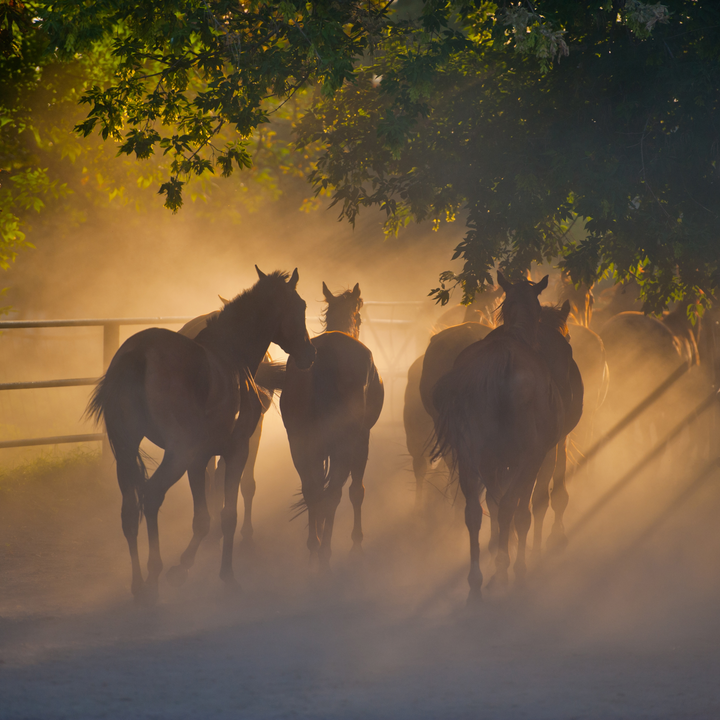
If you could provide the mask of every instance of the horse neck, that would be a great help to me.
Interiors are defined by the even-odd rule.
[[[215,322],[208,326],[198,338],[199,342],[221,356],[235,368],[239,370],[246,368],[254,375],[266,353],[272,340],[274,323],[267,322],[267,317],[259,311],[251,311],[243,314],[237,313],[230,315],[221,314]]]
[[[530,308],[520,304],[514,311],[512,320],[509,324],[506,318],[503,323],[507,331],[518,337],[534,347],[538,344],[538,330],[540,322],[540,316],[533,314]]]
[[[326,319],[325,331],[336,331],[345,333],[357,338],[358,332],[355,316],[355,312],[350,313],[344,312],[332,312],[329,307]]]

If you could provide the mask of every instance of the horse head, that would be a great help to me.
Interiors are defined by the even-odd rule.
[[[362,321],[360,311],[363,305],[359,284],[355,285],[352,291],[348,290],[336,296],[331,293],[323,281],[322,287],[324,297],[327,305],[324,315],[325,331],[339,331],[351,335],[354,339],[358,339]]]
[[[305,318],[306,304],[296,291],[299,276],[297,267],[286,282],[283,275],[281,286],[279,286],[280,298],[280,316],[272,341],[278,345],[293,358],[299,369],[305,370],[312,366],[315,359],[315,348],[311,342],[306,327]],[[256,265],[256,270],[261,281],[266,280],[269,276],[265,275]]]
[[[501,314],[504,326],[517,328],[533,338],[541,317],[541,308],[538,297],[548,285],[548,275],[537,283],[523,279],[516,283],[512,283],[506,279],[502,272],[498,271],[498,284],[505,293],[505,299],[501,306]]]

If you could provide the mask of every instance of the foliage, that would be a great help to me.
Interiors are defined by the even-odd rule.
[[[600,0],[592,4],[568,0],[521,2],[474,0],[335,0],[267,2],[260,0],[108,0],[92,3],[0,0],[0,35],[9,49],[0,54],[0,224],[9,259],[23,240],[17,215],[63,193],[75,192],[73,207],[82,215],[83,203],[123,202],[142,207],[145,187],[158,186],[167,206],[176,211],[185,199],[206,200],[211,192],[253,204],[258,185],[273,195],[287,182],[310,177],[318,195],[329,194],[351,222],[362,207],[377,206],[387,212],[386,232],[397,233],[411,221],[449,222],[462,217],[468,229],[454,256],[464,262],[461,273],[444,272],[434,295],[444,303],[458,283],[466,301],[492,280],[490,270],[498,264],[512,275],[540,262],[558,258],[577,283],[611,275],[638,280],[650,311],[686,294],[708,301],[720,282],[719,205],[717,191],[720,5],[709,0]],[[232,186],[214,181],[244,169]],[[85,141],[66,132],[74,123]],[[78,102],[88,107],[86,118],[78,117]],[[301,134],[297,148],[290,143],[295,130]]]
[[[145,213],[156,202],[147,189],[167,182],[171,167],[171,155],[156,154],[139,165],[136,156],[123,153],[124,140],[104,142],[100,136],[84,138],[71,130],[85,119],[81,98],[94,87],[107,86],[120,71],[121,59],[114,53],[115,39],[108,33],[93,42],[87,51],[60,56],[49,43],[47,32],[40,19],[47,7],[41,3],[19,3],[14,0],[0,0],[0,199],[0,267],[6,270],[22,247],[32,247],[29,239],[41,234],[69,241],[75,228],[96,213],[124,207]],[[263,103],[272,122],[262,124],[245,141],[245,149],[253,164],[235,182],[220,184],[207,173],[185,186],[187,198],[195,204],[196,212],[213,221],[221,206],[223,220],[239,218],[243,212],[257,210],[268,200],[289,192],[308,210],[319,205],[306,182],[318,148],[312,145],[297,153],[290,145],[293,128],[311,96],[300,89],[288,100],[269,98]],[[235,144],[238,136],[226,125],[216,138],[219,143]],[[226,175],[230,168],[219,165]]]
[[[652,5],[632,0],[612,0],[592,6],[572,0],[542,0],[531,3],[424,2],[420,11],[389,28],[381,50],[358,73],[358,79],[331,97],[322,97],[302,125],[303,137],[327,146],[312,180],[318,189],[331,189],[343,216],[353,221],[361,207],[375,205],[387,210],[390,231],[412,219],[441,221],[463,214],[468,231],[454,253],[465,262],[461,273],[444,272],[435,296],[445,303],[455,283],[463,286],[465,302],[491,281],[490,271],[497,263],[512,274],[525,271],[532,263],[559,257],[575,281],[590,282],[608,273],[639,280],[648,310],[656,310],[685,293],[705,298],[716,292],[720,278],[720,196],[718,192],[718,106],[720,99],[720,6],[707,0],[674,0]]]
[[[78,3],[72,0],[42,4],[43,26],[61,58],[74,57],[112,39],[112,53],[119,63],[113,77],[87,88],[80,101],[91,106],[87,119],[78,126],[85,137],[97,129],[103,138],[121,142],[119,151],[143,160],[158,151],[170,157],[170,178],[160,186],[166,206],[176,211],[183,203],[182,191],[188,178],[216,172],[226,177],[236,168],[249,168],[253,164],[248,140],[259,125],[267,123],[278,106],[272,99],[288,100],[309,83],[318,83],[330,94],[352,77],[355,60],[370,48],[381,29],[387,4],[363,0],[304,2],[297,0],[266,2],[258,0],[176,0],[160,3],[150,0],[111,0],[101,3]],[[231,136],[221,134],[229,127]]]
[[[35,163],[20,139],[23,132],[33,133],[30,118],[31,111],[25,100],[38,83],[41,68],[36,64],[44,52],[44,37],[32,24],[25,7],[20,3],[12,0],[0,3],[0,268],[5,269],[15,260],[18,250],[24,247],[31,247],[22,228],[21,216],[29,211],[40,212],[48,198],[56,197],[64,191],[62,185],[48,177],[47,171]]]

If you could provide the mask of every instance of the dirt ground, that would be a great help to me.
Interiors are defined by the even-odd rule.
[[[573,526],[608,487],[625,461],[613,454],[571,484],[570,547],[561,557],[547,557],[533,567],[525,587],[487,595],[479,610],[466,611],[467,540],[460,510],[431,489],[432,508],[419,514],[414,510],[412,476],[401,427],[383,423],[375,430],[366,480],[365,553],[361,562],[349,558],[351,508],[345,495],[336,529],[332,578],[319,578],[307,561],[304,518],[288,522],[298,485],[277,415],[270,415],[257,470],[255,551],[235,560],[242,591],[228,595],[218,579],[220,548],[218,542],[206,542],[185,586],[174,588],[162,581],[160,602],[153,608],[135,606],[129,593],[130,567],[119,518],[120,496],[113,478],[102,478],[95,461],[76,462],[40,478],[0,482],[0,719],[166,718],[238,718],[506,719],[720,718],[720,480],[716,474],[691,493],[687,490],[701,461],[666,455],[592,522]],[[166,568],[175,563],[190,534],[190,495],[185,479],[170,492],[160,515],[161,545]],[[484,551],[483,572],[489,578],[492,563]]]

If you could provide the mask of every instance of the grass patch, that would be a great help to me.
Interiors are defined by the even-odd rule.
[[[11,522],[15,514],[26,515],[26,511],[30,511],[39,519],[55,515],[70,508],[87,511],[89,506],[117,500],[119,495],[117,487],[103,467],[101,452],[79,448],[62,454],[46,452],[30,461],[11,469],[0,469],[0,516]]]

